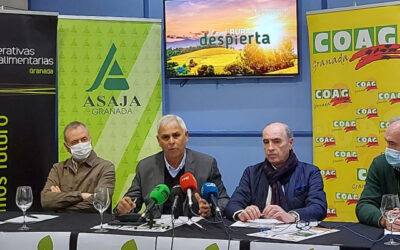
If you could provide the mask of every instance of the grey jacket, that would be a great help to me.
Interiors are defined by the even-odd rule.
[[[136,174],[132,182],[132,184],[124,196],[129,196],[133,201],[136,197],[136,207],[133,212],[137,213],[141,209],[143,202],[148,205],[150,201],[149,197],[151,192],[157,184],[164,183],[164,175],[167,170],[166,169],[164,158],[164,152],[162,151],[140,161],[136,168]],[[200,193],[201,187],[204,182],[213,182],[218,188],[219,193],[218,202],[221,211],[223,211],[229,201],[229,197],[227,194],[218,169],[216,160],[214,158],[202,153],[197,152],[186,148],[185,174],[188,172],[193,174],[197,182],[198,187],[196,191]],[[158,214],[161,214],[163,208],[161,204]],[[193,198],[193,202],[197,204],[196,199]],[[194,212],[198,212],[198,208],[195,208]]]

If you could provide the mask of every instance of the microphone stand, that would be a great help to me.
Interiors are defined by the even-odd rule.
[[[152,210],[149,215],[149,219],[148,223],[149,229],[152,229],[154,222],[154,215]]]

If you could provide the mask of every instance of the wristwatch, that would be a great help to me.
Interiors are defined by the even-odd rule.
[[[296,223],[300,220],[300,216],[297,212],[293,211],[289,211],[288,213],[292,215],[295,219],[294,223]]]

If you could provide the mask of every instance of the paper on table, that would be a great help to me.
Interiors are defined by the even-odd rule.
[[[275,227],[276,225],[280,225],[284,223],[280,221],[275,219],[255,219],[257,220],[252,220],[245,222],[238,221],[232,224],[231,226],[236,227],[243,227],[258,228],[262,228]]]
[[[46,220],[52,219],[57,217],[59,217],[54,215],[38,214],[30,214],[25,217],[25,221],[28,223],[34,223]],[[19,217],[12,218],[2,222],[3,223],[23,223],[23,216],[19,216]]]
[[[153,227],[150,229],[146,222],[139,226],[121,225],[113,225],[103,224],[103,228],[107,229],[118,230],[130,231],[153,232],[165,232],[172,229],[171,216],[172,215],[162,215],[160,219],[155,219],[154,222]],[[179,218],[175,220],[174,225],[175,228],[182,225],[186,224],[191,225],[195,223],[196,221],[196,223],[202,219],[202,217],[192,217],[190,221],[187,216],[180,216]],[[97,225],[97,226],[92,227],[92,229],[99,229],[101,225]]]
[[[384,233],[385,235],[389,234],[390,236],[391,232],[392,231],[385,229]],[[400,232],[397,232],[393,231],[393,235],[400,235]]]
[[[286,225],[286,228],[281,226],[279,230],[270,230],[249,234],[246,235],[265,238],[282,240],[296,242],[312,238],[331,233],[340,231],[336,229],[329,229],[318,227],[314,227],[308,230],[303,230],[296,228],[296,227],[296,224]]]

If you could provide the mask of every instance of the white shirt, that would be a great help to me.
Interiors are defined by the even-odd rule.
[[[172,178],[175,178],[176,176],[183,167],[184,167],[186,158],[186,149],[185,149],[183,158],[182,159],[180,163],[176,169],[171,166],[168,162],[164,153],[164,159],[166,167],[168,171]]]

